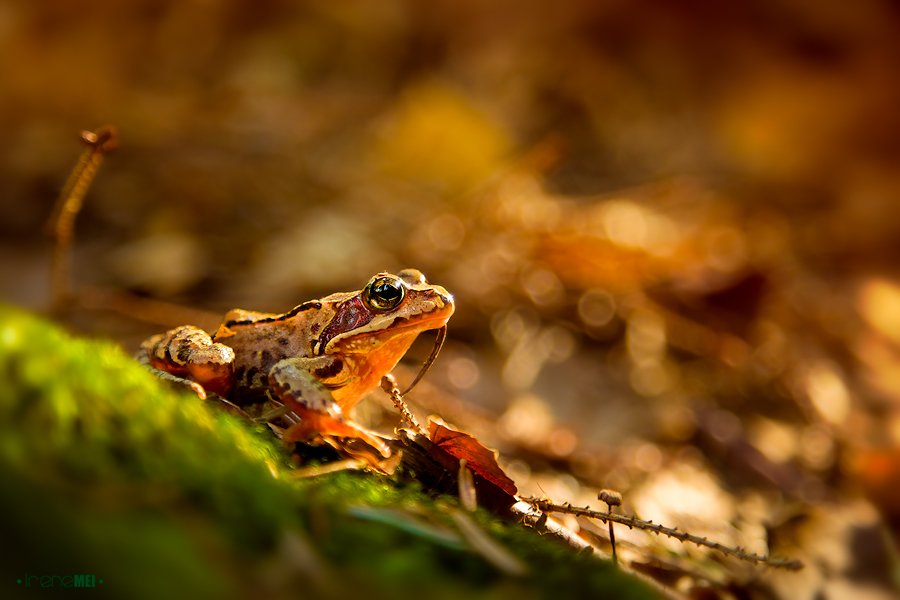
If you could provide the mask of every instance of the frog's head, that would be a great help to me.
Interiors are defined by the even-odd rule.
[[[339,359],[339,368],[353,382],[340,390],[331,390],[340,402],[344,396],[352,398],[377,384],[384,375],[391,371],[407,351],[419,333],[436,329],[440,330],[434,349],[417,381],[435,358],[442,342],[447,321],[454,312],[454,298],[444,287],[429,284],[422,273],[414,269],[405,269],[396,275],[384,272],[374,275],[361,291],[344,294],[336,294],[321,300],[322,305],[331,308],[332,316],[312,345],[313,355],[329,355]]]
[[[414,269],[405,269],[396,275],[385,272],[378,273],[371,278],[362,290],[348,294],[339,294],[323,299],[323,303],[331,304],[333,315],[313,345],[314,354],[370,354],[379,347],[387,344],[400,352],[391,366],[401,358],[417,335],[423,331],[443,328],[454,311],[454,298],[444,287],[429,284],[421,272]]]

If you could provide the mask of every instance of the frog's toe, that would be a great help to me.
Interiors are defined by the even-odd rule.
[[[391,455],[390,447],[376,435],[355,424],[318,411],[294,409],[300,420],[285,431],[282,439],[287,443],[310,441],[320,436],[330,438],[348,438],[357,439],[372,447],[382,456],[386,458]]]
[[[228,398],[233,385],[235,355],[233,349],[223,344],[214,342],[208,333],[194,326],[186,325],[152,337],[144,341],[137,356],[141,362],[154,369],[199,384],[189,386],[201,398],[205,397],[205,390]]]

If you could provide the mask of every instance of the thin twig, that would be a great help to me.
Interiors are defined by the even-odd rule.
[[[395,378],[390,374],[386,374],[381,381],[381,386],[384,391],[389,394],[395,407],[401,413],[402,423],[406,423],[417,433],[424,436],[426,433],[412,414],[403,398]]]
[[[289,472],[291,476],[297,479],[308,479],[342,471],[355,470],[361,469],[365,467],[364,461],[352,458],[329,463],[322,465],[316,465],[298,468]]]
[[[473,512],[477,509],[477,494],[474,482],[472,471],[468,468],[466,459],[461,459],[459,462],[458,479],[458,495],[460,500],[460,504],[468,511]]]
[[[83,205],[83,200],[96,173],[106,154],[114,150],[118,144],[118,133],[112,126],[105,126],[93,131],[82,131],[81,136],[82,142],[87,145],[61,192],[54,209],[54,213],[48,225],[53,242],[51,274],[52,306],[55,311],[61,310],[72,296],[71,268],[71,249],[74,232],[74,222]]]
[[[549,512],[559,512],[597,519],[605,523],[612,521],[633,528],[641,529],[659,535],[663,535],[680,541],[710,548],[726,555],[732,556],[755,564],[760,563],[773,567],[791,570],[799,570],[804,567],[800,560],[757,555],[740,547],[732,547],[695,535],[638,518],[632,515],[622,515],[594,510],[587,507],[575,507],[568,503],[556,504],[546,499],[534,498],[521,498],[525,502],[542,511]]]
[[[521,500],[513,505],[510,509],[513,513],[521,517],[524,524],[542,533],[546,532],[560,539],[577,551],[581,552],[600,553],[600,551],[583,539],[575,532],[553,519],[548,518],[547,512],[542,512],[529,501]]]

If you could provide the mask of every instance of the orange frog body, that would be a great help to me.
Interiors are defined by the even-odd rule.
[[[194,326],[182,326],[144,341],[138,358],[169,377],[188,382],[198,393],[213,392],[240,405],[274,399],[288,406],[301,420],[285,432],[285,441],[299,441],[319,435],[360,438],[381,449],[384,445],[344,416],[397,364],[421,331],[444,328],[454,309],[453,297],[441,286],[428,284],[422,272],[408,268],[397,275],[382,272],[373,276],[362,290],[331,295],[301,304],[281,315],[236,309],[229,311],[213,336]]]

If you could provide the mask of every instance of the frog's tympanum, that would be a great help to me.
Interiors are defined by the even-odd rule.
[[[274,399],[289,407],[300,419],[283,434],[286,442],[309,440],[317,435],[359,438],[387,453],[383,443],[345,416],[397,364],[420,332],[444,328],[454,309],[453,297],[441,286],[428,284],[422,272],[408,268],[395,275],[384,272],[374,275],[361,291],[334,294],[301,304],[281,315],[235,309],[227,313],[213,336],[195,326],[182,326],[148,339],[141,345],[140,358],[154,368],[188,382],[202,394],[209,390],[239,405]]]

